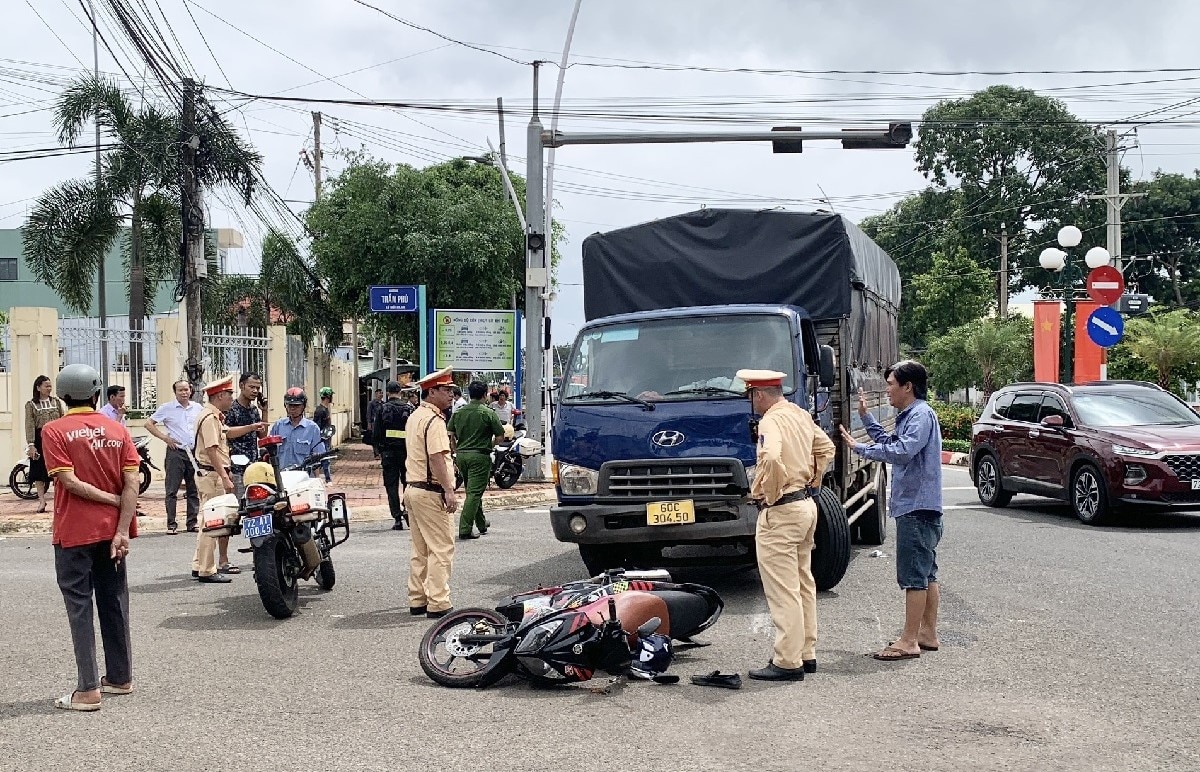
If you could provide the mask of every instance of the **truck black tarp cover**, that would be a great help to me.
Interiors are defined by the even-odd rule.
[[[815,320],[848,319],[854,362],[844,364],[886,367],[898,359],[896,318],[901,296],[900,274],[891,258],[852,222],[837,214],[719,209],[704,209],[610,232],[593,234],[584,240],[582,252],[586,320],[617,314],[687,306],[754,303],[782,304],[803,307]]]

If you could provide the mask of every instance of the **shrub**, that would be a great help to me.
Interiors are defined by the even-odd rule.
[[[930,405],[937,415],[941,428],[942,440],[965,440],[969,442],[971,435],[971,427],[976,417],[976,409],[969,405],[954,404],[936,401],[930,401]]]
[[[943,451],[962,453],[970,453],[971,442],[969,440],[949,439],[943,440],[942,447]]]

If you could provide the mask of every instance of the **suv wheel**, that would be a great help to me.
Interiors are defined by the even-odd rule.
[[[1002,478],[998,462],[992,454],[982,454],[977,463],[975,478],[978,496],[982,504],[991,507],[1006,507],[1011,500],[1013,494],[1002,487]]]
[[[1110,519],[1111,513],[1106,486],[1099,470],[1091,464],[1083,464],[1074,472],[1070,492],[1070,502],[1077,518],[1083,523],[1089,525],[1100,525]]]

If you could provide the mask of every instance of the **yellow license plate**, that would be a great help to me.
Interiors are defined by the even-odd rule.
[[[647,524],[651,526],[685,524],[695,522],[694,502],[690,500],[655,502],[647,504]]]

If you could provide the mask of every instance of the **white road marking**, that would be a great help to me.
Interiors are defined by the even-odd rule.
[[[970,504],[966,505],[943,505],[943,509],[959,509],[976,510],[991,509],[991,508],[981,504]]]
[[[955,491],[976,490],[975,486],[955,486],[951,487],[943,486],[942,491]]]
[[[551,509],[545,508],[528,508],[523,510],[528,513],[543,514],[549,514]]]

